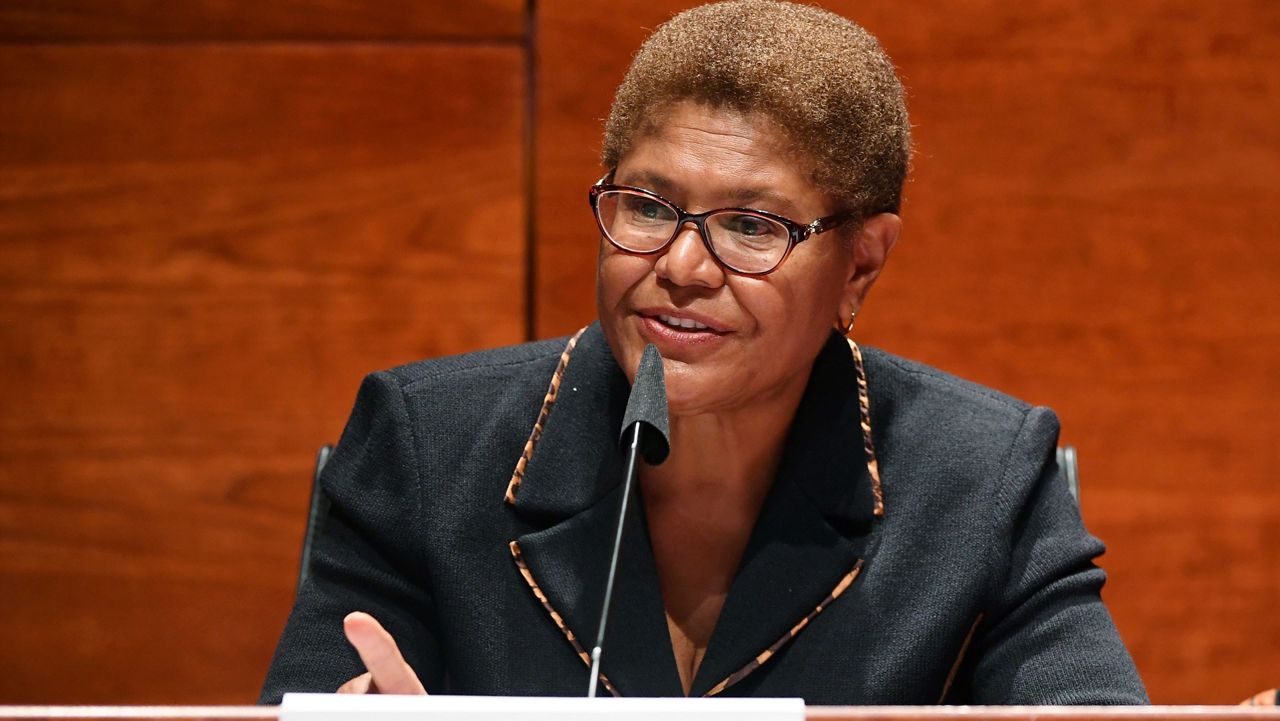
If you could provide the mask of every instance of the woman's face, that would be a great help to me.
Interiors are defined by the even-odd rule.
[[[597,296],[599,318],[618,362],[632,378],[645,345],[653,342],[662,354],[672,416],[725,412],[751,407],[784,394],[798,394],[807,382],[810,366],[833,327],[858,306],[866,285],[860,285],[854,255],[836,230],[821,234],[800,243],[778,269],[762,277],[743,276],[727,270],[710,254],[692,223],[686,225],[665,252],[642,256],[621,251],[601,238]],[[804,224],[837,211],[830,199],[810,182],[811,165],[787,150],[781,134],[768,120],[689,102],[673,105],[661,126],[636,140],[618,165],[613,182],[652,190],[692,213],[727,207],[748,207],[770,211]],[[672,320],[700,323],[704,328],[676,327]]]

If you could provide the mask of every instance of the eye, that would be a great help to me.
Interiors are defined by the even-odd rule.
[[[654,199],[638,195],[627,195],[624,199],[624,210],[635,220],[662,222],[673,220],[675,216],[674,212],[666,205]]]
[[[768,234],[772,231],[771,224],[759,217],[747,215],[739,215],[732,218],[728,225],[729,229],[743,236],[750,237],[757,237]]]
[[[653,201],[640,201],[637,208],[637,212],[646,219],[662,219],[665,209],[662,205]]]
[[[788,234],[785,228],[776,222],[764,217],[751,214],[737,213],[728,213],[715,216],[715,228],[728,233],[739,242],[748,241],[755,243],[770,243],[778,241],[786,241]]]

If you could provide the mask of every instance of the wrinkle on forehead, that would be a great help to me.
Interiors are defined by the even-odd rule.
[[[677,133],[684,132],[692,136],[690,140],[696,143],[714,143],[718,145],[719,142],[728,141],[729,145],[753,145],[758,142],[760,133],[751,125],[751,131],[731,128],[722,129],[678,121],[666,125],[667,132]]]
[[[758,144],[762,150],[792,156],[802,155],[788,137],[784,130],[766,114],[755,112],[745,112],[734,107],[715,105],[690,99],[667,103],[653,109],[640,129],[639,136],[656,137],[675,131],[687,131],[694,143],[711,144],[716,138],[726,140],[732,145]]]
[[[748,136],[725,134],[711,134],[690,130],[673,128],[658,139],[665,144],[668,150],[678,150],[671,159],[675,165],[705,171],[713,166],[724,171],[733,170],[735,174],[750,173],[754,175],[770,174],[770,161],[773,156]]]
[[[733,199],[773,198],[766,209],[788,216],[823,211],[827,205],[825,194],[813,204],[798,201],[817,189],[811,180],[811,161],[808,155],[797,153],[783,131],[766,116],[689,101],[667,105],[652,116],[643,134],[624,155],[619,167],[618,182],[636,184],[633,180],[660,178],[664,181],[684,175],[684,182],[656,182],[648,187],[659,192],[674,191],[679,195],[698,187],[723,201]],[[698,177],[697,186],[689,185],[688,177]]]

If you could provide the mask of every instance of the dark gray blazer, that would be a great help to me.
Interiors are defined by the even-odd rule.
[[[846,342],[834,335],[818,358],[787,443],[779,474],[752,535],[693,686],[693,694],[803,697],[808,704],[1133,704],[1146,702],[1145,691],[1099,595],[1105,576],[1092,562],[1104,548],[1086,532],[1053,458],[1059,424],[1051,412],[873,349],[865,350],[873,437],[882,479],[884,515],[878,515],[860,427],[854,364]],[[273,704],[287,691],[330,691],[365,669],[343,638],[340,619],[351,610],[369,611],[389,629],[430,692],[583,696],[589,677],[583,649],[594,640],[620,490],[622,459],[615,443],[629,388],[597,325],[587,328],[569,359],[549,413],[544,402],[567,340],[559,339],[413,364],[367,377],[322,483],[333,504],[315,542],[311,576],[300,592],[268,674],[261,700]],[[632,505],[602,667],[610,691],[623,695],[677,696],[682,694],[642,509]]]

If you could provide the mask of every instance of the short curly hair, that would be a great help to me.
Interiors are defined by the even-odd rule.
[[[910,133],[903,88],[889,57],[870,33],[845,18],[816,7],[772,0],[735,0],[697,7],[677,14],[651,34],[638,51],[618,89],[605,128],[602,161],[606,168],[615,168],[636,137],[661,121],[660,111],[676,102],[689,100],[750,114],[759,112],[779,126],[796,149],[813,160],[816,185],[863,219],[880,212],[898,212],[910,154]]]

